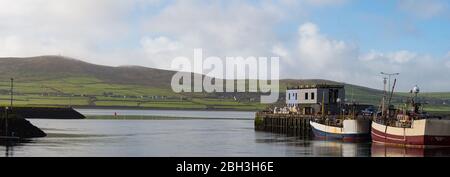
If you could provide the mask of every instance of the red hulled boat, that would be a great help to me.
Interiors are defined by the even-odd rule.
[[[423,105],[417,102],[417,96],[419,92],[419,88],[416,86],[411,91],[411,95],[413,95],[403,107],[397,109],[392,105],[389,104],[395,87],[396,79],[388,101],[388,108],[385,108],[385,103],[386,93],[381,106],[381,112],[374,117],[371,127],[371,135],[373,143],[383,143],[400,145],[424,147],[431,146],[450,146],[450,120],[442,117],[431,115],[424,111],[423,110]]]

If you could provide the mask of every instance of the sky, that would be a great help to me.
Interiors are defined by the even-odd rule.
[[[407,91],[417,84],[424,91],[450,91],[450,2],[445,0],[319,0],[281,0],[277,1],[263,0],[119,0],[0,0],[0,57],[25,57],[45,55],[60,55],[75,58],[92,63],[112,66],[135,65],[165,69],[171,69],[171,60],[178,56],[192,57],[194,48],[202,48],[205,56],[245,56],[280,56],[280,78],[303,79],[327,79],[381,89],[383,87],[380,72],[399,72],[398,90]]]

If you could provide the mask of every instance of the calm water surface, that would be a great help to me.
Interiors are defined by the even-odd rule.
[[[309,140],[300,139],[283,135],[254,131],[252,118],[255,113],[249,112],[229,112],[223,111],[219,112],[211,111],[198,112],[168,111],[144,111],[139,113],[147,115],[159,114],[178,115],[184,115],[181,117],[191,117],[198,114],[200,118],[209,118],[203,116],[211,115],[211,119],[150,120],[29,120],[35,125],[44,130],[49,135],[44,138],[35,139],[8,147],[0,146],[0,156],[124,156],[128,157],[139,156],[149,157],[160,156],[174,156],[178,157],[195,156],[246,156],[250,157],[269,156],[282,157],[287,156],[291,157],[316,156],[350,157],[361,156],[400,156],[449,155],[444,151],[433,151],[429,153],[422,149],[409,149],[370,145],[372,143],[349,143]],[[110,115],[117,111],[121,114],[134,113],[134,111],[88,110],[80,110],[83,114],[98,115]],[[216,118],[233,118],[228,120]]]
[[[114,115],[115,113],[118,115],[142,116],[152,116],[175,117],[181,117],[200,118],[221,119],[219,118],[234,119],[253,119],[256,112],[233,111],[206,111],[184,110],[123,110],[101,109],[78,109],[76,110],[85,115]]]

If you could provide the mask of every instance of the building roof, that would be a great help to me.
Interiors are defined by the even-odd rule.
[[[312,84],[308,85],[300,85],[296,87],[288,87],[287,90],[293,90],[302,89],[306,89],[323,88],[336,88],[341,89],[339,88],[344,88],[344,85],[339,85],[323,84]]]

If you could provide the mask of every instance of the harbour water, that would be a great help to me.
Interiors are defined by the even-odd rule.
[[[34,139],[9,146],[0,146],[0,156],[13,156],[18,157],[27,156],[81,156],[96,157],[109,156],[132,157],[156,157],[160,156],[179,157],[201,156],[228,157],[240,156],[249,157],[356,157],[379,156],[450,156],[450,150],[440,149],[436,150],[412,149],[401,147],[390,147],[374,145],[370,143],[348,143],[328,141],[308,140],[283,135],[264,132],[254,131],[253,112],[213,111],[142,111],[138,112],[121,110],[79,110],[82,114],[95,115],[111,115],[115,112],[119,114],[165,116],[183,115],[181,117],[197,117],[202,119],[191,118],[187,119],[129,120],[46,120],[42,119],[30,120],[33,124],[44,130],[49,135],[44,138]]]

